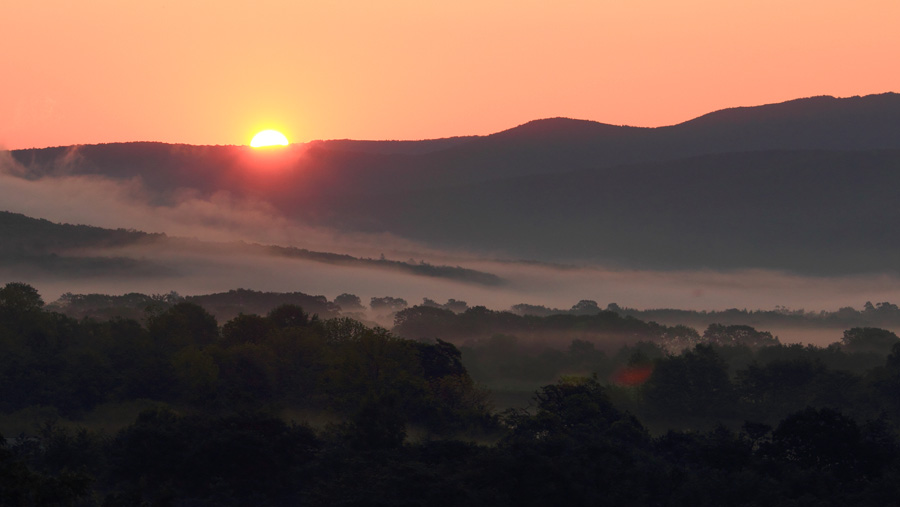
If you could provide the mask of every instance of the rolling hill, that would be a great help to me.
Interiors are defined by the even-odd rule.
[[[384,259],[361,258],[348,255],[290,247],[239,242],[211,242],[188,238],[170,237],[164,234],[151,234],[131,229],[114,230],[83,225],[61,224],[0,210],[0,273],[39,273],[64,277],[111,276],[147,277],[177,275],[179,269],[172,258],[157,258],[161,252],[197,254],[212,260],[218,254],[235,253],[263,258],[277,258],[338,266],[392,271],[409,275],[438,278],[479,285],[496,286],[505,281],[493,274],[456,266],[445,266]]]
[[[763,106],[725,109],[670,127],[640,128],[561,118],[534,121],[493,135],[422,141],[317,141],[278,152],[257,152],[245,147],[168,145],[159,143],[126,143],[14,151],[11,155],[25,167],[25,178],[37,179],[86,174],[122,180],[139,178],[161,206],[175,202],[183,189],[207,196],[223,191],[239,197],[263,200],[291,219],[348,231],[386,232],[441,247],[550,261],[579,261],[667,269],[708,268],[716,269],[761,268],[822,274],[897,271],[900,218],[894,190],[900,182],[900,94],[885,94],[850,98],[816,97]]]

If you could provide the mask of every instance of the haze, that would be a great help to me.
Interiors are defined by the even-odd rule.
[[[762,2],[738,6],[709,1],[581,2],[552,7],[538,2],[455,2],[451,5],[348,2],[318,4],[278,2],[138,6],[93,1],[22,3],[5,7],[1,39],[0,65],[11,77],[0,85],[0,146],[13,150],[0,152],[0,210],[58,222],[137,230],[205,241],[199,250],[177,251],[157,245],[133,245],[116,250],[90,249],[77,255],[121,256],[164,269],[155,275],[70,277],[39,273],[29,280],[50,299],[63,292],[177,291],[185,295],[236,288],[406,298],[461,299],[500,310],[521,302],[565,309],[583,298],[637,308],[667,307],[705,309],[786,307],[831,310],[872,301],[900,301],[895,235],[900,220],[891,213],[900,149],[900,97],[891,92],[900,79],[896,66],[900,7],[896,2]],[[375,259],[466,269],[503,280],[495,285],[381,269],[378,265],[334,266],[246,251],[240,241]],[[278,129],[298,144],[263,161],[242,145],[264,128]],[[404,142],[363,142],[358,139],[400,139]]]
[[[455,248],[441,249],[387,233],[375,234],[310,225],[287,218],[265,201],[243,198],[221,191],[208,196],[182,189],[164,204],[138,177],[122,181],[98,176],[72,174],[72,167],[55,177],[26,179],[27,169],[6,156],[0,165],[0,202],[13,211],[58,222],[142,230],[215,242],[205,247],[176,249],[148,244],[97,252],[101,255],[142,259],[165,269],[161,272],[127,274],[115,270],[101,277],[3,270],[4,279],[28,279],[50,302],[65,292],[122,294],[127,292],[201,294],[240,288],[268,291],[301,291],[333,298],[342,293],[354,293],[364,298],[386,296],[401,297],[416,305],[426,298],[442,301],[452,298],[503,310],[521,302],[566,309],[583,298],[635,308],[687,308],[715,310],[730,308],[770,309],[780,306],[813,310],[834,310],[846,306],[861,308],[865,301],[900,301],[900,281],[894,273],[816,276],[761,269],[652,269],[610,268],[597,263],[521,263],[513,257]],[[484,286],[452,280],[429,278],[369,268],[352,268],[253,254],[235,245],[233,241],[249,241],[344,253],[376,258],[383,254],[390,259],[465,267],[497,275],[504,281],[500,286]],[[797,335],[797,331],[788,331],[783,338]]]

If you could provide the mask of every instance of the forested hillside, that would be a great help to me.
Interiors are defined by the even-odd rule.
[[[670,328],[609,312],[529,318],[480,310],[458,313],[440,308],[399,312],[394,333],[349,319],[314,316],[295,304],[282,304],[263,316],[245,312],[221,323],[195,302],[160,299],[137,318],[76,319],[45,310],[41,296],[28,284],[10,283],[0,289],[0,425],[0,504],[13,505],[255,504],[384,505],[545,505],[563,498],[573,505],[707,505],[888,504],[900,494],[900,398],[900,338],[890,331],[869,327],[850,328],[829,348],[782,344],[771,334],[745,326],[710,325],[702,334],[688,328]],[[513,319],[509,329],[570,339],[567,349],[552,349],[510,334],[495,334],[458,347],[449,342],[460,329],[497,326],[498,319]],[[485,387],[538,382],[531,400],[515,406]],[[95,414],[121,411],[137,403],[150,407],[115,427],[97,425]],[[29,413],[33,423],[20,437],[8,430]],[[606,334],[620,337],[615,347],[598,339]]]
[[[250,255],[262,258],[280,258],[354,268],[371,268],[418,276],[449,279],[478,285],[493,286],[502,285],[505,281],[494,274],[457,266],[435,265],[421,261],[417,262],[355,257],[351,255],[317,251],[301,248],[233,241],[229,242],[203,241],[193,238],[171,237],[161,233],[148,233],[132,229],[114,229],[54,222],[0,210],[0,234],[3,238],[0,248],[1,273],[19,271],[52,277],[115,276],[133,277],[166,276],[177,276],[186,271],[177,260],[177,256],[203,255],[210,259],[235,254]],[[162,253],[175,254],[164,259]]]

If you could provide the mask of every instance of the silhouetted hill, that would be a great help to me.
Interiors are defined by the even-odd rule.
[[[390,155],[394,154],[417,155],[443,150],[472,140],[475,136],[464,136],[447,138],[426,140],[387,140],[383,141],[342,139],[338,140],[323,140],[313,141],[307,144],[329,150]]]
[[[558,118],[534,121],[493,135],[421,141],[327,141],[298,145],[276,152],[261,152],[247,147],[168,145],[157,143],[123,143],[12,151],[13,157],[28,167],[31,175],[87,173],[122,178],[140,177],[152,188],[162,191],[183,187],[209,192],[225,189],[240,195],[269,192],[285,189],[283,193],[312,199],[312,206],[323,207],[321,196],[331,197],[349,192],[382,193],[393,189],[412,190],[441,187],[518,176],[610,167],[623,164],[667,160],[713,153],[809,149],[837,150],[900,149],[900,94],[887,94],[848,98],[817,97],[770,105],[723,110],[671,127],[641,128],[608,125],[590,121]],[[274,200],[290,201],[282,194]]]
[[[247,314],[266,315],[272,310],[282,305],[298,305],[311,315],[317,315],[322,319],[337,317],[340,313],[340,307],[328,301],[326,297],[320,295],[314,296],[299,292],[281,293],[256,291],[244,289],[239,289],[226,292],[185,297],[185,300],[203,306],[221,322],[225,322],[234,318],[242,313]]]
[[[172,270],[158,263],[141,258],[131,258],[120,254],[100,253],[106,250],[112,250],[130,245],[147,244],[166,238],[161,234],[150,234],[138,231],[121,229],[114,230],[82,225],[59,224],[14,213],[0,211],[0,272],[5,276],[18,276],[42,273],[56,273],[78,278],[101,275],[114,276],[127,275],[139,277],[151,277],[171,274]]]
[[[84,225],[60,224],[43,219],[36,219],[20,214],[0,210],[0,236],[3,240],[0,244],[0,254],[20,253],[25,254],[33,254],[76,249],[119,247],[139,242],[164,238],[164,234],[151,234],[134,230],[118,229],[114,230]]]
[[[669,160],[706,154],[753,151],[811,149],[835,150],[900,149],[900,94],[887,94],[842,99],[823,97],[796,100],[778,104],[724,110],[673,126],[656,128],[642,128],[609,125],[590,121],[559,118],[532,121],[518,127],[450,148],[441,154],[442,159],[428,169],[436,169],[436,179],[443,184],[452,184],[447,172],[454,175],[458,184],[464,181],[482,181],[516,175],[554,173],[584,169],[596,169],[624,164]]]
[[[785,149],[845,149],[854,150],[887,148],[896,149],[900,138],[900,94],[887,93],[883,94],[839,99],[828,96],[794,100],[778,104],[727,109],[708,114],[668,129],[676,129],[680,135],[690,138],[702,133],[708,145],[716,147],[712,152]]]
[[[749,107],[739,107],[729,108],[709,113],[683,123],[679,126],[691,126],[756,125],[771,122],[804,123],[814,131],[826,131],[830,129],[829,124],[835,121],[844,122],[855,118],[861,122],[870,123],[874,121],[882,122],[885,126],[896,123],[896,114],[897,104],[900,94],[890,93],[844,98],[837,98],[830,96],[821,96],[792,100],[781,103]]]
[[[146,247],[156,248],[149,254],[154,255],[160,250],[197,254],[210,258],[219,253],[247,253],[265,257],[279,257],[340,266],[373,268],[420,276],[441,278],[482,285],[500,285],[504,281],[494,274],[455,266],[445,266],[384,259],[361,258],[343,254],[314,251],[299,248],[257,244],[210,242],[123,229],[114,230],[81,225],[59,224],[14,213],[0,211],[0,271],[14,270],[84,276],[110,274],[145,276],[175,274],[176,270],[167,266],[166,261],[148,261]],[[134,248],[128,252],[120,249],[129,246]]]
[[[524,257],[571,260],[602,260],[623,266],[667,268],[770,268],[812,273],[852,273],[900,270],[900,239],[891,232],[900,228],[900,212],[895,204],[896,187],[900,186],[900,150],[853,152],[819,151],[784,151],[720,154],[673,161],[623,166],[601,170],[582,170],[553,175],[535,175],[433,191],[412,192],[384,197],[384,201],[349,199],[360,206],[347,212],[348,218],[366,214],[370,224],[378,222],[387,231],[438,245],[514,252]]]
[[[887,231],[900,224],[890,189],[897,188],[900,142],[900,94],[890,93],[850,98],[816,97],[763,106],[726,109],[669,127],[635,128],[562,118],[539,120],[488,136],[422,141],[326,141],[271,151],[232,146],[197,146],[132,143],[14,151],[12,156],[27,167],[27,178],[93,173],[116,179],[141,178],[157,203],[173,202],[184,188],[203,196],[226,190],[230,195],[265,200],[288,217],[344,230],[387,232],[444,246],[461,247],[545,260],[602,260],[619,264],[662,267],[769,268],[825,273],[878,271],[897,268],[894,236]]]

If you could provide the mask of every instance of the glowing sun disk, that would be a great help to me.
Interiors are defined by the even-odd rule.
[[[285,136],[279,132],[274,130],[263,130],[255,135],[251,141],[250,145],[255,148],[273,146],[286,146],[290,143]]]

